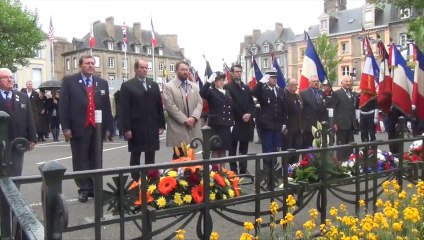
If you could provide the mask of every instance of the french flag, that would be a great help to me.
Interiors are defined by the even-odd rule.
[[[393,58],[395,66],[394,71],[393,77],[392,104],[397,108],[405,115],[410,118],[412,114],[412,93],[413,89],[414,75],[411,69],[407,65],[406,60],[402,56],[396,46],[393,46]]]
[[[305,36],[307,40],[307,47],[305,51],[304,61],[303,62],[300,83],[299,88],[299,92],[304,90],[308,88],[309,86],[309,80],[310,76],[314,75],[318,76],[319,79],[321,83],[325,80],[327,79],[327,77],[325,71],[317,53],[308,34],[305,31]]]
[[[424,55],[419,48],[415,45],[415,51],[416,61],[414,74],[413,95],[413,103],[416,107],[416,109],[417,115],[419,120],[424,120]]]
[[[364,50],[366,51],[366,58],[361,77],[360,88],[362,93],[360,99],[360,107],[362,107],[375,97],[377,95],[376,90],[378,86],[378,81],[380,73],[379,67],[372,52],[368,37],[366,37],[363,41]]]
[[[279,65],[277,58],[275,58],[274,53],[271,54],[273,61],[273,67],[276,69],[277,73],[277,84],[280,88],[284,89],[286,84],[285,83],[286,81]]]
[[[382,58],[380,64],[380,68],[379,85],[377,99],[378,105],[382,112],[386,114],[388,113],[392,104],[392,88],[393,80],[389,66],[389,55],[385,47],[384,43],[380,40],[377,44],[377,49],[378,47],[379,54]]]

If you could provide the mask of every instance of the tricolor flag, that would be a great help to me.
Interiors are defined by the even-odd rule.
[[[152,41],[152,45],[155,47],[157,47],[157,42],[154,29],[152,18],[151,19],[151,27]]]
[[[50,16],[50,21],[49,30],[48,37],[51,42],[55,40],[55,35],[54,37],[55,32],[52,21],[52,19]]]
[[[96,43],[96,41],[94,37],[93,23],[91,23],[90,29],[90,33],[89,46],[91,50],[95,45]]]
[[[213,72],[210,65],[209,61],[206,60],[206,65],[204,77],[204,80],[207,81],[209,77],[213,74]]]
[[[424,120],[424,55],[422,51],[416,46],[415,47],[415,53],[416,59],[414,75],[413,94],[413,98],[412,102],[416,107],[417,116],[419,120]]]
[[[377,94],[376,90],[378,86],[379,79],[380,73],[379,74],[380,69],[375,59],[367,36],[363,40],[363,48],[366,54],[366,58],[361,77],[360,85],[361,93],[360,100],[359,104],[360,108],[367,104],[367,103],[375,98]]]
[[[232,77],[230,69],[224,60],[225,59],[221,59],[223,60],[223,72],[225,73],[226,77],[227,83],[231,83],[232,79]]]
[[[386,50],[384,43],[380,40],[377,44],[377,48],[379,52],[380,58],[381,56],[380,68],[379,85],[377,99],[378,105],[382,112],[386,114],[388,113],[392,104],[392,88],[393,80],[391,72],[389,65],[389,55]]]
[[[262,77],[263,76],[262,73],[259,68],[256,62],[254,55],[252,55],[251,61],[250,76],[251,79],[248,83],[248,85],[249,89],[253,90],[256,86],[257,85],[257,81],[259,81]]]
[[[284,89],[286,84],[285,83],[286,81],[279,65],[278,60],[275,56],[273,52],[271,55],[273,62],[273,67],[276,69],[277,73],[277,84],[280,88]]]
[[[405,116],[411,117],[412,113],[412,95],[414,76],[412,71],[407,65],[406,60],[402,56],[396,46],[393,47],[393,57],[395,65],[394,69],[393,80],[392,101],[392,105],[402,112]]]
[[[317,53],[308,34],[305,31],[305,37],[307,40],[307,47],[305,51],[304,61],[303,62],[300,83],[299,88],[299,92],[304,90],[309,87],[309,80],[310,76],[315,75],[317,76],[321,83],[325,80],[327,79],[327,77],[325,71]]]
[[[125,21],[122,26],[122,30],[123,38],[122,43],[123,41],[123,51],[127,51],[127,46],[128,40],[126,35],[127,27],[125,24]]]

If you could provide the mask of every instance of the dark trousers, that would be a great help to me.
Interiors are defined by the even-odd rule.
[[[360,116],[360,125],[361,137],[361,141],[364,142],[375,141],[376,139],[375,133],[376,129],[376,127],[374,121],[374,114],[370,114],[366,115],[362,114]]]
[[[391,153],[392,151],[392,154],[399,154],[400,152],[400,147],[398,143],[391,143],[393,144],[389,144],[389,149]],[[388,132],[387,130],[388,136],[388,140],[395,139],[399,138],[398,137],[397,132],[393,130],[389,130]]]
[[[262,152],[264,153],[277,152],[279,148],[280,146],[281,148],[282,136],[281,131],[277,130],[262,129],[262,137],[261,135],[262,143]],[[264,158],[263,161],[263,166],[265,171],[271,171],[276,162],[276,159],[268,158]]]
[[[308,131],[304,131],[302,135],[302,143],[303,149],[306,149],[312,146],[312,143],[314,138],[312,134],[312,132]]]
[[[341,145],[351,143],[349,142],[354,142],[353,128],[351,129],[339,129],[336,134],[337,138],[337,145]],[[348,149],[342,149],[337,151],[337,157],[339,161],[346,161],[352,152],[352,149],[350,148],[346,148]]]
[[[237,147],[239,143],[239,155],[243,155],[247,154],[248,150],[248,141],[239,141],[233,137],[232,141],[232,145],[230,150],[229,151],[229,156],[236,156],[237,154]],[[237,175],[238,173],[243,174],[245,174],[247,169],[247,161],[245,160],[243,161],[239,161],[239,166],[237,167],[237,162],[232,162],[230,163],[230,167],[231,171],[234,171]],[[240,172],[238,172],[238,167],[239,167]]]
[[[131,152],[130,159],[130,166],[136,166],[140,165],[141,152]],[[145,164],[154,164],[155,162],[155,151],[146,151],[145,154]],[[131,172],[131,176],[134,181],[138,181],[139,177],[140,179],[140,175],[139,171],[133,171],[135,172]]]
[[[102,167],[102,162],[96,163],[96,158],[95,154],[96,150],[95,127],[90,126],[85,129],[83,136],[79,137],[72,137],[70,141],[72,155],[73,171],[79,171],[90,170]],[[81,193],[81,192],[92,193],[93,191],[93,180],[90,178],[78,178],[74,180],[79,188],[78,192]]]
[[[283,138],[282,150],[294,149],[299,150],[297,149],[302,149],[302,135],[299,131],[298,133],[288,132],[287,134],[282,136]],[[297,154],[289,157],[289,164],[297,163],[299,160],[299,155]]]

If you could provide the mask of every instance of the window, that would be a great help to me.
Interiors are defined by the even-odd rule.
[[[170,64],[169,67],[170,72],[175,72],[175,65],[174,64]]]
[[[152,48],[148,47],[150,48],[147,48],[147,54],[151,55],[152,53]]]
[[[364,19],[365,23],[368,23],[373,22],[373,12],[371,11],[366,11],[364,14]]]
[[[74,69],[76,69],[78,66],[78,62],[76,57],[74,57],[73,60]]]
[[[135,53],[140,53],[140,46],[139,45],[135,45],[134,49]]]
[[[276,51],[281,51],[282,49],[282,44],[280,43],[276,43],[275,47],[276,49]]]
[[[408,39],[407,38],[407,34],[405,33],[401,33],[399,36],[399,43],[403,49],[404,48],[407,46]]]
[[[127,45],[123,42],[121,45],[121,50],[125,52],[126,50],[127,52],[127,46],[126,48]]]
[[[108,76],[108,80],[111,81],[115,80],[115,75],[113,74],[109,74]]]
[[[163,55],[163,50],[161,49],[159,49],[159,55]]]
[[[109,57],[108,60],[108,67],[111,68],[115,68],[115,58],[113,57]]]
[[[264,58],[263,61],[263,68],[269,68],[270,67],[269,64],[269,58]]]
[[[399,12],[400,18],[401,19],[406,19],[411,17],[411,9],[409,8],[403,8],[405,9],[400,9],[400,14]]]
[[[342,76],[346,75],[350,75],[350,73],[349,66],[343,66],[341,67],[342,69]]]
[[[122,61],[122,68],[124,69],[128,69],[128,59],[123,58]]]
[[[41,50],[37,49],[39,50],[35,50],[34,53],[34,58],[41,58]]]
[[[31,79],[33,83],[34,88],[36,87],[34,86],[39,86],[41,84],[42,78],[42,69],[40,68],[33,68],[32,71],[32,79]]]
[[[342,54],[346,54],[349,53],[349,42],[341,42],[341,48]]]
[[[129,78],[129,74],[128,73],[124,73],[123,75],[122,73],[122,79],[123,81],[127,81]]]
[[[70,69],[70,59],[66,59],[65,66],[66,64],[66,70],[69,71]]]
[[[95,67],[99,68],[100,66],[100,57],[98,56],[94,56],[95,62]]]
[[[257,53],[257,48],[256,47],[252,47],[251,49],[251,53],[252,55],[256,55]]]
[[[108,42],[108,50],[114,50],[114,43],[112,42]]]
[[[164,69],[164,63],[160,62],[159,65],[159,71],[163,71]]]
[[[148,71],[151,71],[152,70],[152,66],[153,66],[152,62],[149,61],[148,64]]]
[[[303,60],[304,58],[305,53],[306,49],[307,48],[301,48],[300,51],[300,59]]]
[[[321,26],[320,24],[321,28],[322,29],[327,29],[328,27],[327,21],[328,23],[327,19],[323,19],[322,21],[321,19]]]
[[[264,45],[263,47],[264,53],[269,53],[269,45]]]

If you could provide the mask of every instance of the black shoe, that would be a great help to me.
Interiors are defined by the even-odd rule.
[[[94,198],[94,192],[90,192],[86,195],[89,197]]]
[[[78,198],[79,202],[87,202],[88,200],[88,193],[84,192],[80,192],[82,193],[79,193],[79,197]]]

